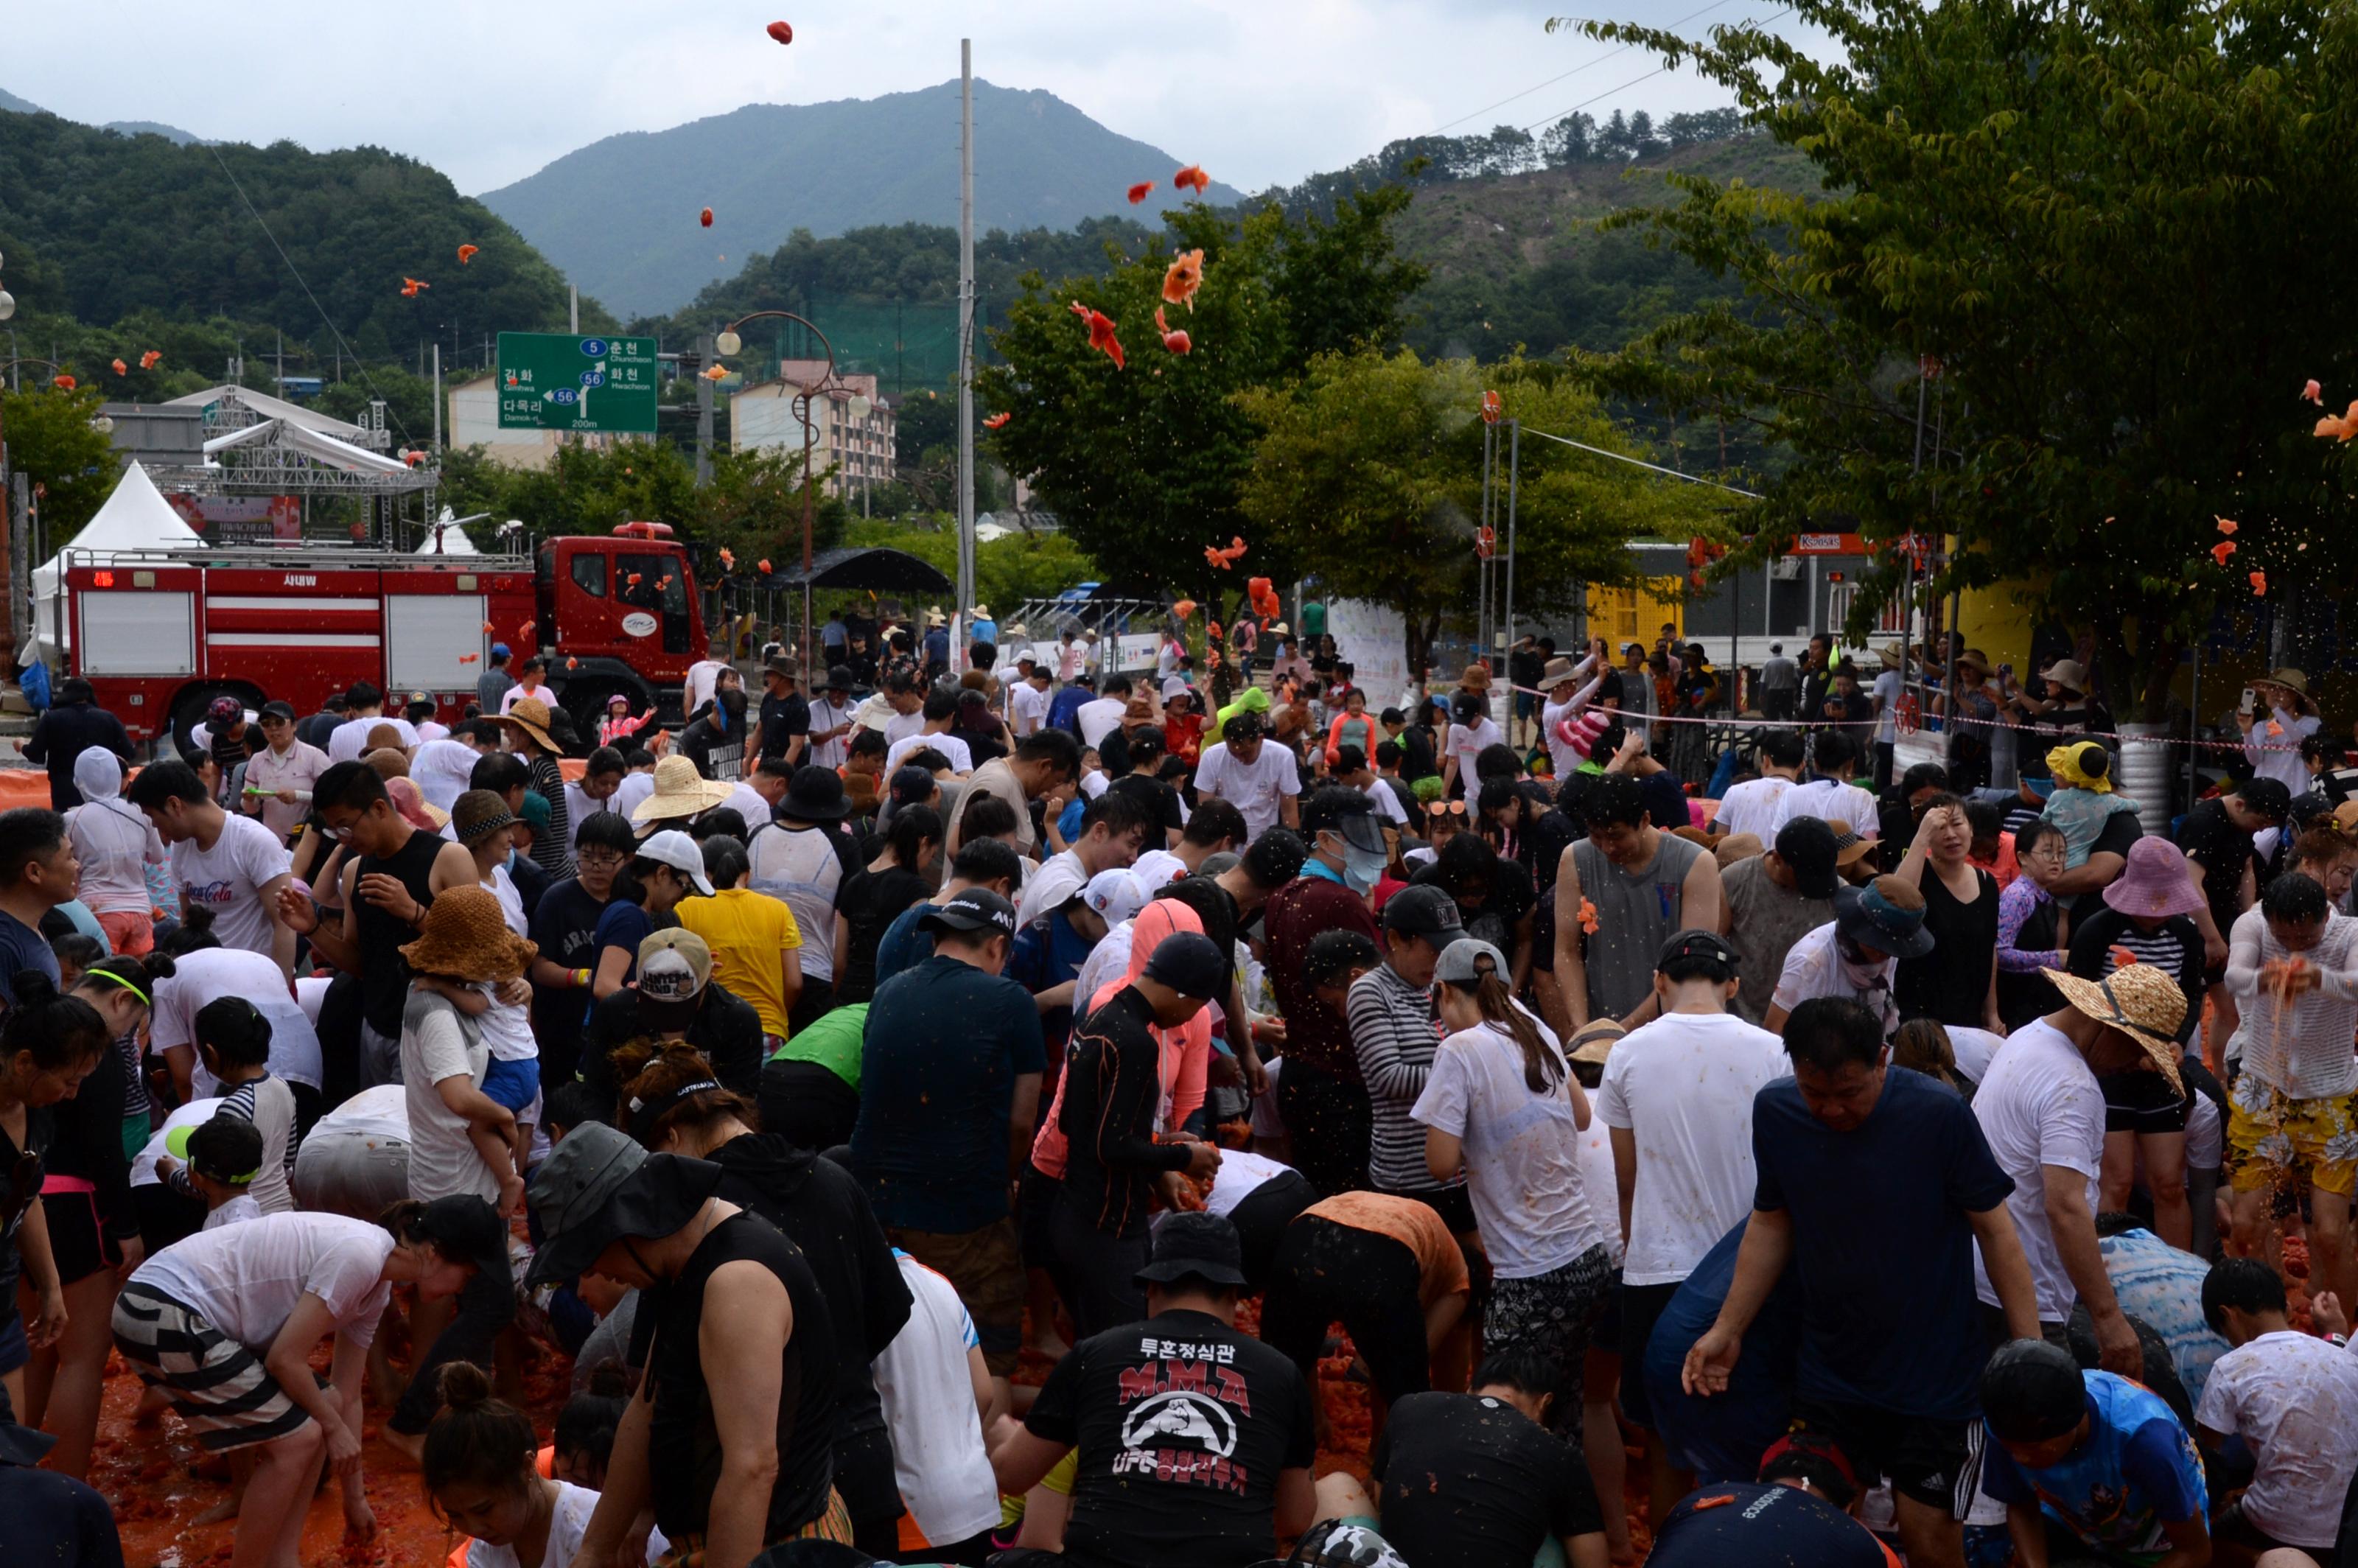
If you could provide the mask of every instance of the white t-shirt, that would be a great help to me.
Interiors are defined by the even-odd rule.
[[[1009,697],[1014,734],[1019,738],[1032,735],[1044,725],[1050,704],[1050,697],[1047,689],[1036,687],[1029,681],[1016,681],[1011,686]]]
[[[1897,1012],[1890,988],[1898,968],[1896,957],[1863,969],[1845,961],[1835,940],[1837,925],[1831,922],[1801,935],[1790,949],[1770,1002],[1789,1013],[1802,1001],[1820,997],[1838,997],[1860,1001],[1882,1020],[1887,1036],[1897,1027]]]
[[[684,674],[683,687],[683,715],[691,716],[714,696],[719,676],[728,666],[721,661],[708,658],[694,662]]]
[[[2103,1092],[2082,1054],[2068,1037],[2043,1021],[2033,1021],[2006,1038],[1975,1094],[1972,1107],[1995,1159],[2015,1184],[2006,1204],[2030,1268],[2042,1322],[2067,1322],[2078,1294],[2066,1271],[2045,1209],[2045,1166],[2058,1166],[2085,1177],[2084,1194],[2092,1218],[2097,1208],[2097,1182],[2102,1163],[2105,1115]],[[1976,1296],[1987,1305],[1999,1304],[1976,1248]]]
[[[317,1089],[322,1087],[320,1045],[312,1023],[292,994],[274,961],[264,956],[230,947],[200,949],[176,958],[174,975],[157,983],[151,1017],[151,1049],[159,1054],[177,1045],[194,1048],[193,1018],[203,1006],[223,996],[241,996],[252,1002],[272,1025],[268,1066],[274,1076]],[[192,1092],[200,1099],[219,1093],[219,1085],[199,1060],[192,1071]]]
[[[889,745],[922,732],[925,722],[921,710],[903,714],[896,712],[885,723],[883,730]]]
[[[200,1229],[204,1231],[211,1231],[264,1217],[264,1212],[255,1197],[249,1192],[235,1195],[220,1206],[210,1211]]]
[[[1560,783],[1570,778],[1585,760],[1557,734],[1557,724],[1568,719],[1576,719],[1588,704],[1584,700],[1559,704],[1551,702],[1543,704],[1541,712],[1541,733],[1552,761],[1554,779]]]
[[[1410,1113],[1414,1120],[1458,1137],[1464,1144],[1466,1185],[1495,1271],[1502,1279],[1531,1279],[1563,1267],[1605,1239],[1596,1214],[1609,1195],[1588,1192],[1578,1158],[1578,1132],[1565,1079],[1545,1095],[1534,1095],[1526,1084],[1522,1051],[1509,1035],[1487,1024],[1450,1034],[1438,1047],[1425,1087]],[[1539,1023],[1540,1035],[1552,1054],[1557,1050],[1554,1034]]]
[[[805,979],[832,981],[836,896],[845,876],[844,863],[833,839],[820,827],[793,828],[782,825],[757,832],[749,842],[750,872],[747,886],[787,903],[802,935],[801,968]]]
[[[505,1005],[496,1000],[496,984],[480,981],[471,988],[491,1000],[492,1005],[475,1019],[492,1059],[509,1062],[535,1061],[538,1055],[538,1044],[532,1029],[529,1004]]]
[[[2242,1437],[2255,1457],[2257,1470],[2243,1498],[2243,1511],[2266,1533],[2288,1545],[2315,1550],[2335,1544],[2344,1498],[2358,1462],[2358,1361],[2348,1350],[2297,1331],[2264,1334],[2213,1362],[2195,1413],[2198,1425]]]
[[[1601,1227],[1615,1268],[1626,1265],[1627,1239],[1620,1224],[1617,1202],[1617,1175],[1608,1127],[1602,1119],[1592,1116],[1591,1127],[1579,1134],[1578,1162],[1585,1190],[1596,1199],[1591,1206]]]
[[[772,804],[743,779],[736,783],[730,795],[721,803],[722,807],[738,812],[746,824],[747,836],[775,818]]]
[[[1076,709],[1074,717],[1085,746],[1093,748],[1098,745],[1105,735],[1119,725],[1127,708],[1127,699],[1120,697],[1101,697],[1081,705]]]
[[[1777,828],[1797,816],[1816,816],[1823,820],[1845,822],[1862,838],[1876,838],[1879,831],[1878,811],[1873,796],[1863,787],[1832,779],[1820,779],[1793,786],[1783,793],[1778,804],[1775,819]]]
[[[155,905],[145,874],[145,866],[166,863],[166,849],[146,813],[117,797],[104,802],[88,802],[65,813],[66,828],[81,866],[80,898],[93,913],[148,914]]]
[[[1215,1175],[1213,1186],[1204,1196],[1206,1211],[1224,1217],[1231,1216],[1240,1203],[1271,1180],[1292,1172],[1293,1168],[1273,1159],[1244,1150],[1223,1150],[1221,1164]]]
[[[413,990],[407,1003],[400,1043],[400,1061],[410,1130],[409,1186],[410,1196],[423,1202],[455,1195],[472,1195],[497,1203],[500,1182],[469,1138],[469,1123],[449,1108],[435,1087],[442,1081],[463,1075],[480,1087],[491,1058],[480,1029],[461,1022],[455,1007]]]
[[[1977,1087],[1985,1078],[1997,1050],[2005,1044],[2006,1037],[1981,1028],[1967,1026],[1946,1026],[1958,1073]]]
[[[410,777],[426,801],[445,811],[450,809],[459,795],[469,789],[474,768],[485,754],[468,742],[445,738],[423,741],[410,762]]]
[[[627,773],[605,808],[629,818],[637,806],[653,795],[654,787],[653,771]]]
[[[317,1296],[330,1308],[335,1330],[362,1346],[371,1343],[391,1291],[382,1271],[395,1244],[393,1235],[377,1224],[324,1213],[287,1213],[197,1234],[161,1250],[144,1262],[131,1276],[199,1314],[211,1326],[257,1354],[265,1354],[305,1293]]]
[[[821,732],[850,724],[854,706],[848,701],[838,705],[823,697],[809,701],[809,733],[814,739],[804,762],[831,768],[841,768],[848,759],[849,738],[848,731],[822,743],[814,738]]]
[[[569,1568],[579,1554],[582,1541],[600,1498],[600,1493],[566,1482],[558,1482],[559,1493],[552,1511],[540,1568]],[[478,1539],[467,1542],[467,1568],[521,1568],[520,1559],[513,1546],[490,1544]],[[668,1543],[659,1530],[651,1530],[645,1550],[645,1561],[652,1565],[668,1550]]]
[[[2188,1169],[2216,1173],[2223,1166],[2224,1143],[2223,1117],[2208,1096],[2197,1093],[2190,1111],[2185,1146],[2185,1157]]]
[[[157,1171],[157,1162],[169,1152],[167,1144],[168,1135],[174,1130],[197,1126],[208,1121],[220,1108],[219,1099],[207,1096],[174,1108],[129,1163],[129,1184],[135,1186],[162,1184]]]
[[[1266,739],[1249,767],[1237,761],[1226,741],[1215,743],[1203,749],[1196,774],[1198,794],[1216,796],[1235,805],[1245,819],[1249,838],[1256,838],[1279,822],[1282,798],[1299,795],[1301,788],[1296,760],[1290,751]]]
[[[407,1143],[409,1133],[406,1091],[402,1085],[385,1085],[361,1091],[321,1117],[312,1127],[313,1137],[325,1132],[346,1133]]]
[[[1362,791],[1375,805],[1378,816],[1401,827],[1406,827],[1410,820],[1407,811],[1401,804],[1398,795],[1384,782],[1379,779],[1367,786]]]
[[[1505,737],[1498,724],[1486,715],[1469,723],[1453,722],[1448,732],[1447,753],[1459,761],[1459,776],[1470,787],[1476,776],[1475,761],[1479,752],[1490,746],[1505,743]]]
[[[169,851],[173,878],[179,888],[184,905],[202,905],[215,916],[212,930],[223,946],[270,956],[275,927],[260,894],[265,883],[291,871],[291,858],[287,848],[258,821],[243,816],[225,816],[223,830],[210,849],[201,849],[193,838],[172,845]]]
[[[420,744],[416,730],[406,719],[391,716],[380,716],[347,720],[330,732],[327,752],[330,763],[358,760],[364,753],[368,734],[379,725],[392,724],[400,733],[403,751],[413,751]]]
[[[1714,821],[1714,829],[1729,835],[1750,832],[1771,848],[1781,819],[1779,812],[1784,796],[1796,786],[1794,780],[1778,776],[1767,776],[1735,784],[1724,795]]]
[[[1075,850],[1068,849],[1050,857],[1019,891],[1016,902],[1019,926],[1040,924],[1084,888],[1092,878]]]
[[[929,1541],[963,1541],[996,1526],[1000,1519],[999,1494],[988,1454],[968,1366],[968,1349],[979,1343],[976,1330],[951,1281],[895,1249],[894,1256],[914,1302],[908,1321],[871,1365],[890,1432],[901,1498]]]
[[[1709,1249],[1751,1210],[1757,1184],[1750,1130],[1754,1098],[1764,1085],[1792,1074],[1782,1040],[1733,1014],[1670,1013],[1630,1032],[1607,1055],[1595,1103],[1596,1120],[1631,1132],[1639,1150],[1624,1281],[1636,1286],[1682,1281]]]
[[[962,775],[973,772],[970,750],[965,741],[946,732],[929,734],[919,731],[892,742],[888,749],[882,776],[888,786],[893,772],[905,758],[921,750],[930,749],[937,751],[949,762],[954,772]]]
[[[1876,677],[1870,691],[1877,710],[1876,740],[1879,744],[1891,744],[1895,741],[1897,709],[1903,697],[1903,680],[1899,671],[1887,668]]]
[[[579,782],[568,782],[565,786],[565,799],[568,816],[568,849],[577,846],[581,827],[590,816],[613,809],[614,796],[611,795],[605,799],[596,799],[589,795]],[[653,778],[648,774],[651,790]],[[753,825],[749,818],[749,827]]]

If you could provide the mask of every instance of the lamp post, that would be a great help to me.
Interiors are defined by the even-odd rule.
[[[17,486],[21,479],[7,460],[5,422],[0,422],[0,570],[7,583],[7,612],[0,615],[0,690],[14,689],[16,651],[16,615],[28,597],[27,585],[17,581],[16,535],[28,524],[22,514],[29,508],[17,501]],[[0,372],[11,371],[27,362],[46,367],[53,376],[63,372],[58,362],[29,356],[16,356],[0,361]],[[4,289],[0,289],[0,320],[6,320],[15,314],[15,299]],[[103,413],[92,420],[92,427],[103,434],[112,434],[114,420]]]
[[[716,338],[715,348],[722,356],[736,356],[743,347],[738,329],[748,322],[769,318],[796,322],[817,339],[826,353],[827,372],[817,386],[804,384],[794,399],[793,409],[804,430],[804,497],[802,524],[802,569],[803,588],[801,654],[806,677],[811,670],[813,528],[815,497],[812,456],[816,432],[809,414],[813,395],[832,388],[835,375],[833,349],[823,332],[800,314],[781,310],[760,310],[740,318],[726,326]]]

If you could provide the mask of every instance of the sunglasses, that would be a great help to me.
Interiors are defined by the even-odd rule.
[[[1425,809],[1428,815],[1434,817],[1454,816],[1463,817],[1467,811],[1464,800],[1428,803]]]

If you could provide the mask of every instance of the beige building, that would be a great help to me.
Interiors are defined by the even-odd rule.
[[[879,393],[877,376],[838,373],[831,385],[809,398],[813,465],[823,473],[832,469],[827,481],[830,494],[851,500],[894,477],[895,412]],[[780,376],[738,389],[730,395],[730,435],[736,450],[782,449],[799,453],[806,436],[795,406],[802,391],[825,380],[825,361],[783,361]]]
[[[495,375],[484,374],[451,386],[446,394],[446,415],[449,449],[462,451],[471,446],[482,445],[491,460],[507,467],[538,470],[548,467],[563,438],[559,431],[540,429],[502,429],[498,424],[499,393]]]

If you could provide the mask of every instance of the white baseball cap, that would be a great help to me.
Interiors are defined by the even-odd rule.
[[[634,855],[669,867],[687,877],[698,892],[706,896],[714,896],[714,888],[705,874],[703,858],[698,844],[686,832],[676,829],[668,829],[653,834],[636,847]]]
[[[1079,898],[1110,927],[1133,918],[1148,899],[1147,891],[1127,869],[1114,869],[1097,873],[1080,892]]]

